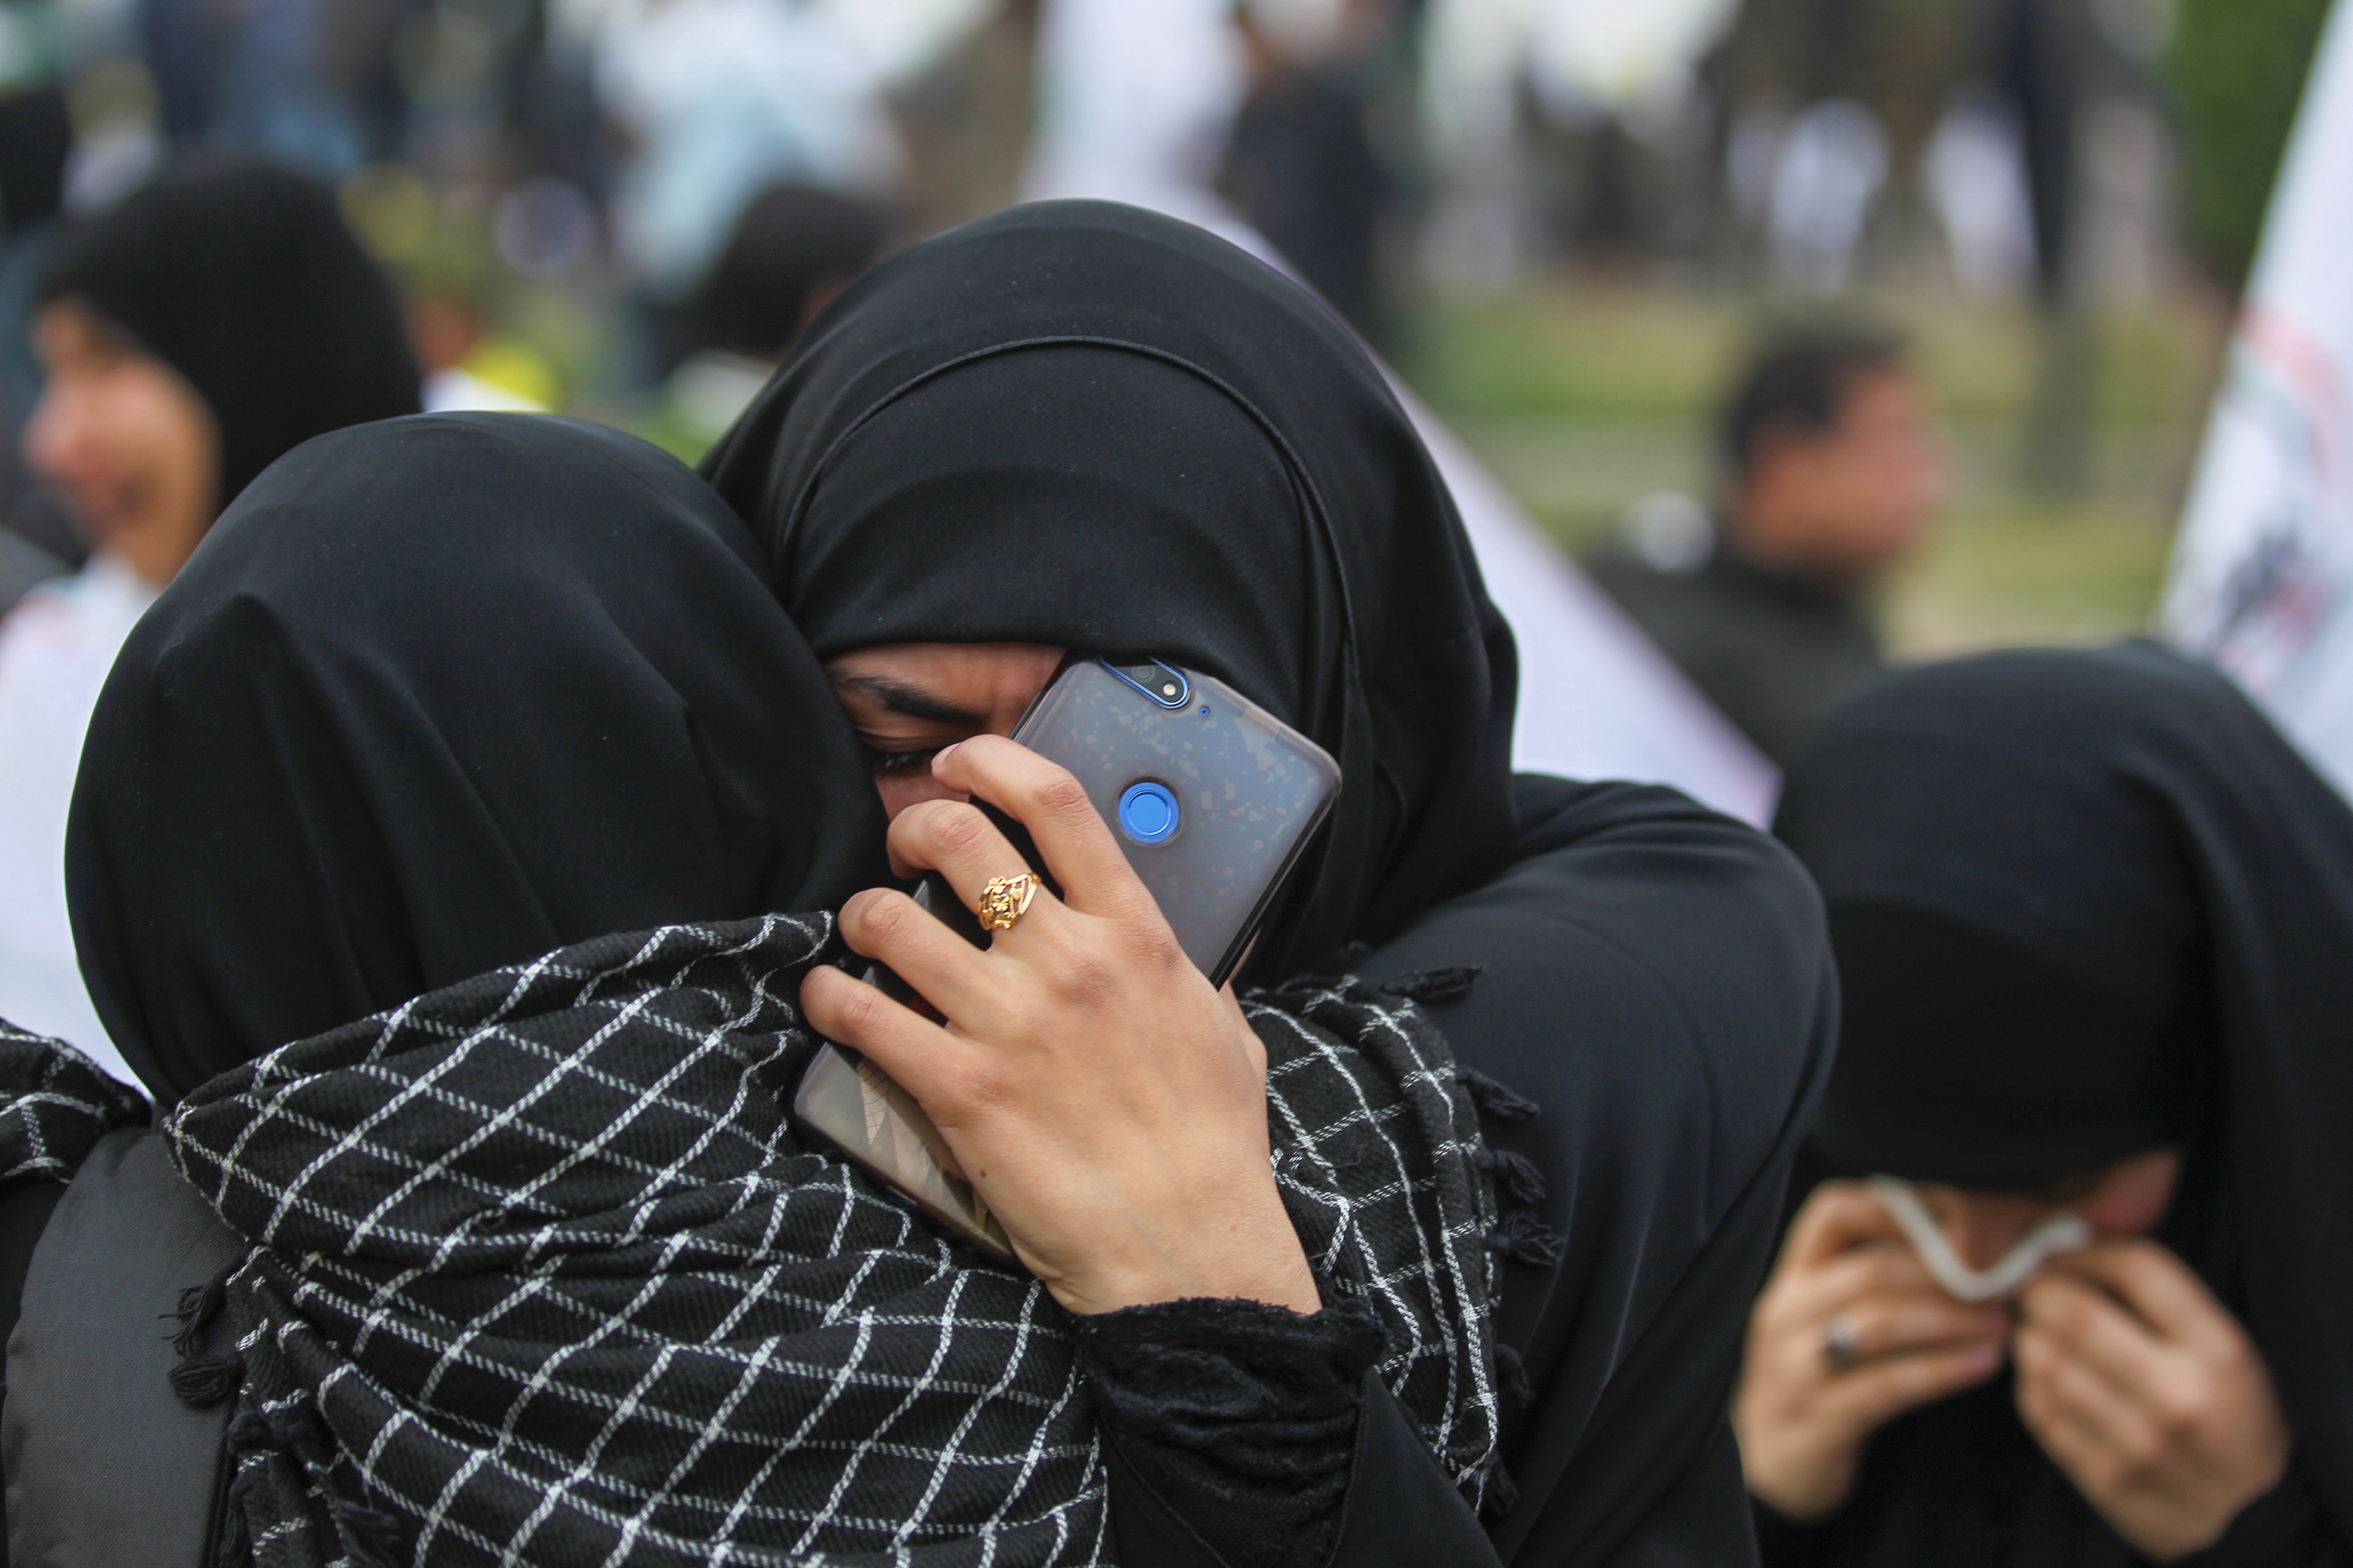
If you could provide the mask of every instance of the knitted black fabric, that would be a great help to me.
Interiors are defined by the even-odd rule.
[[[62,1041],[24,1031],[0,1018],[0,1184],[30,1180],[66,1181],[101,1135],[118,1126],[143,1124],[150,1115],[145,1100],[111,1078],[90,1059]]]
[[[164,1124],[175,1161],[251,1249],[227,1279],[223,1311],[241,1360],[229,1437],[234,1472],[215,1561],[294,1565],[388,1563],[1078,1564],[1113,1561],[1096,1422],[1069,1318],[1033,1279],[952,1247],[850,1166],[799,1141],[784,1108],[813,1042],[792,1003],[807,968],[839,955],[828,918],[808,916],[673,928],[582,943],[272,1052],[187,1096]],[[1270,1111],[1281,1185],[1325,1290],[1379,1338],[1378,1372],[1474,1504],[1492,1482],[1496,1424],[1490,1329],[1492,1191],[1477,1165],[1476,1120],[1442,1039],[1411,1004],[1338,978],[1302,983],[1249,1005],[1271,1056]],[[1345,1455],[1345,1423],[1324,1447]]]

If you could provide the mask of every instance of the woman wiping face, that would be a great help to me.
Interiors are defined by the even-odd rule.
[[[2330,1231],[2353,1177],[2337,1132],[2353,1102],[2340,1041],[2353,987],[2353,816],[2226,680],[2150,645],[2093,652],[1998,655],[1897,676],[1852,704],[1792,773],[1777,826],[1823,885],[1846,1002],[1839,1058],[1814,1140],[1831,1167],[1880,1182],[1824,1182],[1801,1210],[1754,1319],[1740,1404],[1744,1461],[1778,1550],[1831,1563],[2101,1563],[2218,1551],[2220,1562],[2290,1562],[2307,1541],[2341,1552],[2353,1521],[2353,1400],[2330,1320],[2344,1254]],[[2023,1246],[2078,1219],[2069,1244],[1992,1279]]]

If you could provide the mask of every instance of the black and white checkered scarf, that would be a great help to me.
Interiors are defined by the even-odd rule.
[[[164,1125],[177,1165],[249,1247],[224,1279],[192,1295],[176,1387],[194,1403],[232,1399],[231,1479],[216,1561],[293,1565],[487,1563],[1070,1564],[1112,1562],[1104,1469],[1067,1318],[1036,1279],[945,1243],[861,1173],[794,1133],[785,1107],[812,1043],[795,1005],[804,971],[841,952],[823,915],[679,927],[582,943],[282,1048],[202,1087]],[[1368,1303],[1388,1336],[1379,1372],[1474,1504],[1496,1484],[1497,1354],[1489,1328],[1497,1205],[1472,1099],[1443,1039],[1409,999],[1344,977],[1308,978],[1249,1004],[1270,1056],[1270,1108],[1279,1183],[1325,1289]],[[71,1125],[126,1118],[90,1064],[37,1041],[47,1057],[1,1082],[39,1086],[0,1111],[0,1161],[70,1142],[57,1096],[91,1109]],[[197,1354],[216,1313],[233,1350]]]

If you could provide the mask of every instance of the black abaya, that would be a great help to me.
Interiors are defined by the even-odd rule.
[[[822,657],[889,643],[1018,641],[1165,658],[1214,672],[1323,743],[1344,767],[1335,822],[1271,924],[1252,973],[1275,978],[1352,939],[1391,943],[1363,960],[1371,973],[1483,965],[1467,997],[1440,1009],[1461,1059],[1533,1094],[1546,1110],[1512,1145],[1535,1157],[1568,1247],[1557,1267],[1513,1266],[1501,1321],[1528,1360],[1535,1397],[1505,1452],[1521,1497],[1493,1528],[1509,1560],[1550,1565],[1672,1558],[1738,1563],[1754,1549],[1725,1414],[1747,1302],[1767,1262],[1789,1161],[1821,1075],[1831,1012],[1818,908],[1795,867],[1758,836],[1666,792],[1537,783],[1517,808],[1505,770],[1515,658],[1443,484],[1368,358],[1321,304],[1236,249],[1172,219],[1099,203],[1045,203],[975,223],[882,263],[821,315],[776,379],[704,465],[768,548],[772,583]]]
[[[1556,1268],[1508,1263],[1497,1331],[1525,1358],[1537,1398],[1506,1436],[1504,1456],[1523,1499],[1493,1530],[1507,1563],[1556,1564],[1746,1562],[1755,1548],[1727,1415],[1746,1308],[1771,1259],[1788,1173],[1830,1065],[1834,989],[1811,888],[1768,840],[1663,788],[1522,778],[1518,796],[1524,830],[1511,867],[1488,886],[1436,909],[1366,961],[1374,979],[1475,963],[1485,971],[1465,996],[1432,1008],[1462,1062],[1525,1089],[1544,1107],[1536,1120],[1493,1132],[1497,1146],[1532,1159],[1551,1179],[1540,1212],[1567,1242]]]
[[[2228,679],[2154,644],[2098,650],[1998,654],[1892,677],[1850,706],[1790,775],[1777,826],[1822,885],[1851,1010],[1817,1139],[1830,1164],[1998,1191],[2032,1191],[2157,1145],[2185,1151],[2180,1186],[2157,1238],[2184,1260],[2246,1328],[2274,1378],[2295,1443],[2289,1479],[2245,1511],[2201,1564],[2343,1563],[2353,1552],[2353,1342],[2342,1324],[2353,1250],[2352,1058],[2342,1047],[2353,1005],[2353,813]],[[1850,1506],[1821,1529],[1768,1531],[1775,1563],[2029,1568],[2137,1561],[2031,1438],[2000,1383],[1915,1413],[1873,1436]]]
[[[200,154],[176,160],[72,237],[43,287],[43,300],[77,299],[174,370],[201,397],[214,419],[218,443],[216,512],[227,508],[262,469],[301,442],[330,430],[418,411],[419,380],[392,286],[345,226],[332,192],[283,167]]]

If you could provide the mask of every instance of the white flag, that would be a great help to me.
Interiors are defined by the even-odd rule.
[[[2161,622],[2166,637],[2235,675],[2338,788],[2353,795],[2353,6],[2339,0],[2324,31],[2270,209],[2223,385],[2212,411],[2175,555]]]

